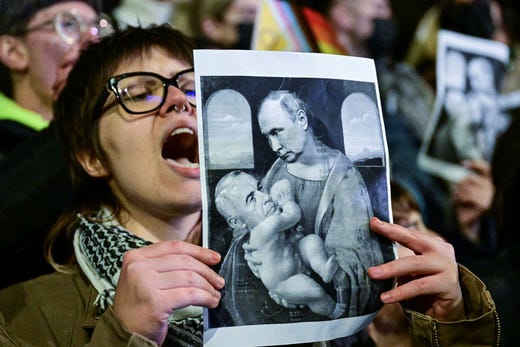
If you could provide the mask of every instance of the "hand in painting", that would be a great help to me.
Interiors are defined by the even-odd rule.
[[[260,276],[258,268],[262,263],[261,261],[253,257],[252,253],[257,250],[257,248],[250,245],[251,244],[247,242],[245,243],[244,243],[242,247],[245,253],[244,254],[244,258],[253,274],[258,278],[260,278]]]

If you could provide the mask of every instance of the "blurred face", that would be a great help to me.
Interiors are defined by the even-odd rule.
[[[394,221],[395,223],[407,228],[422,231],[426,231],[427,229],[423,222],[422,218],[419,212],[414,210],[409,210],[411,211],[401,213],[397,213],[394,217]]]
[[[169,86],[165,101],[160,109],[149,113],[136,115],[127,113],[118,103],[114,104],[100,117],[99,132],[101,145],[108,158],[108,162],[105,166],[110,188],[129,212],[131,217],[142,216],[151,216],[168,219],[198,211],[201,209],[200,178],[197,151],[197,130],[196,109],[190,105],[185,94],[173,86]],[[150,53],[142,57],[122,65],[113,75],[141,71],[152,72],[167,78],[171,78],[181,71],[190,68],[190,66],[167,55],[161,49],[152,49]],[[116,97],[111,92],[104,105],[111,105]]]
[[[39,98],[43,104],[49,105],[51,108],[55,97],[56,91],[60,89],[74,63],[75,63],[79,55],[81,47],[94,39],[89,33],[85,33],[78,42],[71,44],[64,42],[57,33],[52,24],[27,33],[24,39],[29,58],[27,76],[29,80],[27,85],[32,89],[33,97]],[[28,24],[28,28],[32,28],[52,19],[60,13],[73,11],[88,23],[93,22],[97,16],[96,12],[87,3],[73,1],[55,4],[40,11],[32,18]]]
[[[239,29],[239,24],[253,24],[255,20],[260,1],[258,0],[234,0],[225,11],[222,21],[220,21],[218,26],[209,28],[206,35],[216,41],[223,47],[232,47],[239,43],[241,39]]]
[[[268,140],[270,146],[275,153],[283,160],[289,163],[296,162],[304,150],[306,139],[306,126],[307,128],[306,116],[302,114],[292,121],[289,114],[283,109],[278,101],[268,100],[261,107],[259,115],[259,124],[261,132]]]
[[[253,177],[245,173],[241,173],[235,177],[232,184],[228,187],[228,195],[235,204],[235,210],[238,218],[250,228],[250,229],[255,227],[260,222],[269,216],[280,212],[276,205],[271,199],[270,196],[260,191],[259,182]]]
[[[234,24],[247,23],[252,23],[255,21],[257,10],[259,6],[260,0],[235,0],[231,5],[226,13],[226,20],[230,23]]]
[[[390,19],[392,16],[392,12],[388,0],[345,0],[341,1],[338,1],[333,10],[335,14],[331,18],[336,26],[349,33],[355,41],[363,42],[370,37],[374,30],[374,19]]]

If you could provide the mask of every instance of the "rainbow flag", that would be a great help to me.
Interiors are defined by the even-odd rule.
[[[260,7],[256,18],[251,48],[257,50],[286,51],[309,52],[318,52],[319,50],[312,34],[299,8],[293,1],[271,0],[264,0],[260,3]]]
[[[345,55],[347,54],[346,50],[342,48],[338,42],[334,31],[327,18],[319,12],[309,7],[302,7],[301,10],[306,23],[313,35],[319,52],[331,54],[341,54]]]
[[[310,52],[319,52],[331,54],[348,54],[338,43],[334,32],[328,20],[323,14],[316,10],[309,7],[296,5],[296,1],[290,0],[264,0],[260,3],[260,7],[256,19],[251,48],[257,50],[287,51]]]

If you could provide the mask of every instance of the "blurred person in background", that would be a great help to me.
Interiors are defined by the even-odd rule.
[[[496,40],[501,42],[508,43],[509,37],[504,25],[502,17],[504,12],[501,5],[501,0],[441,0],[429,8],[423,15],[418,23],[406,54],[405,61],[414,67],[434,89],[436,84],[436,72],[437,34],[440,28],[483,38]]]
[[[6,155],[21,142],[34,133],[46,127],[52,118],[52,105],[68,73],[78,57],[81,49],[110,30],[110,23],[98,14],[99,5],[96,0],[86,1],[64,1],[26,0],[22,1],[2,0],[0,4],[0,60],[1,86],[0,103],[1,107],[0,122],[0,137],[2,145],[0,149],[0,158]]]
[[[486,124],[486,131],[499,127],[501,132],[496,131],[490,136],[486,135],[486,142],[493,144],[487,154],[463,160],[460,164],[469,169],[470,174],[462,180],[454,184],[449,184],[450,204],[451,208],[448,216],[450,223],[450,233],[447,237],[457,250],[459,261],[464,264],[469,264],[478,259],[489,256],[494,256],[502,246],[499,239],[496,227],[496,222],[490,211],[495,190],[492,179],[492,159],[489,153],[493,148],[496,137],[507,128],[509,121],[509,115],[496,111],[487,111],[485,118],[494,117],[494,120],[482,119]],[[474,0],[470,1],[450,0],[445,0],[440,3],[438,20],[439,28],[471,36],[505,43],[509,43],[509,34],[503,24],[502,15],[503,11],[498,1],[492,0]],[[487,89],[494,89],[492,71],[488,71],[488,76],[484,76],[485,70],[480,68],[477,76],[471,73],[468,62],[468,78],[472,88],[476,83],[475,77],[479,77],[480,81],[488,80]],[[501,87],[499,83],[498,90],[486,91],[485,94],[488,99],[492,96],[494,104],[498,104],[498,97]],[[468,101],[469,119],[479,118],[479,109],[471,108]],[[463,118],[463,113],[459,114],[454,110],[450,110],[450,117]],[[463,136],[460,134],[453,134],[452,137]],[[473,137],[477,135],[477,129],[473,129],[475,133]],[[466,95],[473,95],[473,90]]]
[[[51,125],[53,117],[53,103],[63,86],[69,72],[84,47],[112,31],[110,19],[100,13],[101,2],[93,0],[62,1],[52,0],[0,0],[0,222],[2,226],[0,235],[0,266],[5,269],[0,277],[0,287],[37,275],[50,270],[43,258],[43,240],[46,232],[74,195],[67,172],[61,146]],[[26,218],[29,210],[32,218]]]
[[[490,173],[494,187],[496,191],[492,198],[490,213],[496,222],[496,226],[502,246],[498,253],[489,256],[470,260],[468,267],[479,276],[489,289],[495,300],[502,327],[502,341],[501,346],[508,347],[517,346],[520,338],[520,332],[518,328],[518,312],[520,308],[520,300],[517,293],[520,288],[520,228],[516,219],[518,210],[516,201],[520,192],[520,164],[518,160],[520,153],[520,111],[518,108],[513,114],[513,120],[510,126],[497,140]]]
[[[235,49],[250,49],[253,32],[254,23],[261,0],[194,0],[192,18],[191,29],[192,35],[195,39],[198,48]]]
[[[516,220],[517,213],[516,200],[520,192],[520,164],[517,158],[520,154],[520,106],[516,103],[511,111],[511,123],[506,131],[497,138],[493,156],[487,172],[491,177],[494,193],[491,198],[491,206],[488,213],[492,215],[496,224],[497,233],[501,247],[497,253],[482,259],[473,259],[468,266],[483,280],[496,300],[497,310],[500,317],[502,328],[502,347],[512,347],[517,345],[520,338],[520,332],[518,328],[518,312],[520,308],[520,300],[517,294],[520,287],[520,229]],[[504,17],[504,26],[510,39],[511,55],[511,64],[502,89],[504,93],[517,91],[520,86],[518,74],[520,27],[520,3],[515,0],[500,0]],[[482,195],[478,194],[475,199],[482,201]]]

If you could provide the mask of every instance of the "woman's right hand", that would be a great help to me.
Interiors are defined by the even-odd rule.
[[[164,341],[168,328],[168,318],[174,310],[193,305],[214,308],[218,305],[221,297],[220,289],[224,287],[224,279],[209,267],[220,262],[221,258],[217,252],[182,241],[163,241],[154,244],[127,252],[124,257],[119,280],[116,290],[113,308],[116,315],[126,329],[130,332],[136,333],[154,341],[161,345]]]

